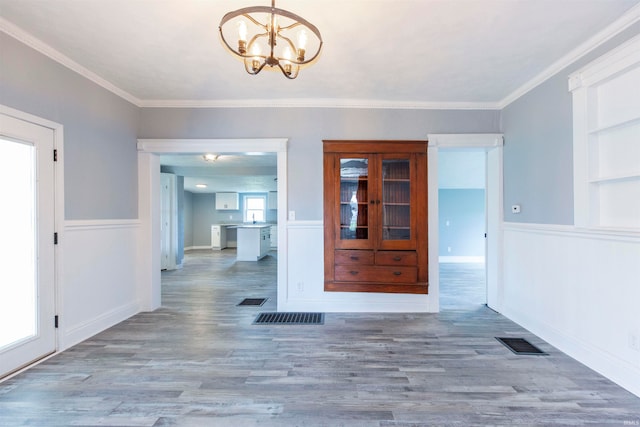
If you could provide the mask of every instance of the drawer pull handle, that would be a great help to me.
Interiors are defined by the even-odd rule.
[[[351,261],[352,260],[357,260],[355,261],[359,260],[359,257],[357,256],[350,256]]]
[[[356,275],[358,274],[358,271],[356,271],[352,270],[351,272],[350,270],[350,274],[355,276]]]
[[[399,256],[396,256],[392,259],[395,261],[400,261],[403,259]]]
[[[400,276],[402,273],[398,271],[396,271],[392,273],[396,276]]]

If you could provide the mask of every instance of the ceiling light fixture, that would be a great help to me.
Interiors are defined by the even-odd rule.
[[[196,184],[195,186],[198,188],[207,188],[207,185],[205,184]]]
[[[205,161],[210,162],[215,162],[220,156],[220,155],[208,153],[202,156]]]
[[[256,75],[267,65],[272,69],[277,66],[288,79],[296,79],[301,67],[311,63],[318,57],[323,43],[319,30],[315,26],[296,14],[275,7],[275,0],[271,0],[271,7],[265,6],[254,6],[240,9],[230,12],[223,16],[219,26],[220,36],[225,46],[234,54],[242,58],[246,70],[249,74]],[[234,40],[231,45],[227,40]],[[307,54],[313,52],[312,56]]]

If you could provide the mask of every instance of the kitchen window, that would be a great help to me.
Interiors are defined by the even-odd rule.
[[[266,196],[244,196],[244,222],[265,222]]]

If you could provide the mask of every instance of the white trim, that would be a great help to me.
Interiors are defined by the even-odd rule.
[[[129,102],[139,107],[141,106],[141,100],[127,92],[76,62],[52,47],[41,40],[28,33],[14,24],[1,17],[0,18],[0,31],[1,31],[62,65],[107,90]]]
[[[635,65],[640,62],[640,34],[628,40],[616,48],[601,56],[575,72],[569,75],[569,91],[573,91],[580,88],[595,85],[631,66]]]
[[[427,149],[427,195],[428,202],[427,212],[435,213],[428,215],[428,285],[429,305],[428,311],[433,312],[440,312],[439,281],[439,214],[438,179],[438,146],[429,145]]]
[[[286,224],[288,176],[287,171],[287,160],[288,138],[245,138],[243,139],[139,139],[137,144],[138,152],[138,183],[139,216],[141,221],[140,244],[139,297],[142,310],[154,310],[161,305],[161,295],[159,267],[160,263],[159,242],[159,201],[155,199],[159,197],[159,154],[168,153],[239,152],[253,152],[257,151],[277,153],[278,224]],[[278,258],[277,275],[278,308],[286,300],[288,263],[286,255]],[[279,253],[287,254],[287,227],[278,227]]]
[[[355,99],[248,99],[246,100],[142,100],[139,106],[145,108],[335,108],[392,109],[431,110],[500,110],[500,105],[495,102],[429,102]]]
[[[640,20],[640,4],[632,8],[616,21],[593,36],[532,79],[521,86],[498,102],[426,102],[358,99],[292,99],[270,100],[257,99],[249,100],[147,100],[138,98],[96,74],[0,16],[0,30],[10,36],[120,97],[139,107],[148,108],[288,108],[344,108],[438,110],[501,110],[569,65]]]
[[[494,134],[428,134],[428,146],[433,147],[454,148],[458,147],[465,148],[481,148],[502,147],[504,142],[503,134]]]
[[[36,116],[13,108],[0,104],[0,113],[14,118],[32,123],[53,130],[53,148],[57,150],[58,156],[57,162],[54,162],[54,217],[54,226],[60,238],[64,239],[64,227],[65,209],[64,186],[64,126],[59,123]],[[63,279],[63,262],[64,256],[63,245],[55,245],[54,250],[55,263],[54,270],[54,282],[55,304],[54,311],[57,313],[64,308],[62,295]],[[61,333],[59,329],[56,332],[55,355],[59,351],[61,344]]]
[[[184,249],[185,251],[198,250],[203,250],[208,249],[206,250],[210,250],[213,248],[210,246],[191,246],[189,247],[185,247]]]
[[[68,220],[64,221],[64,229],[69,232],[90,230],[105,229],[135,228],[141,226],[141,221],[137,219],[127,219],[125,220]]]
[[[485,265],[487,277],[487,301],[490,307],[499,312],[501,311],[503,290],[502,273],[502,251],[503,239],[501,225],[503,219],[502,212],[503,189],[502,184],[502,164],[503,134],[428,134],[428,211],[437,214],[429,216],[429,292],[434,298],[431,302],[431,309],[439,312],[439,235],[438,168],[438,150],[443,149],[479,149],[487,152],[486,174],[487,216],[487,232],[485,260]]]
[[[139,152],[143,152],[160,154],[165,153],[201,153],[209,151],[215,146],[215,152],[250,152],[259,150],[273,152],[282,152],[287,150],[287,138],[243,138],[241,139],[138,139],[137,148]]]
[[[298,220],[296,221],[286,221],[285,226],[289,229],[306,229],[323,228],[325,223],[321,220]]]
[[[636,5],[630,9],[622,16],[607,27],[597,33],[563,57],[548,67],[535,77],[508,95],[497,103],[499,109],[503,109],[568,66],[609,40],[640,20],[640,5]]]
[[[531,233],[552,235],[561,236],[571,236],[581,238],[625,242],[640,243],[640,231],[634,230],[625,230],[601,228],[587,228],[577,227],[570,225],[541,224],[533,223],[526,223],[504,222],[502,227],[506,231],[515,231]]]
[[[131,317],[139,312],[139,308],[137,302],[132,302],[116,308],[68,329],[63,329],[64,333],[64,337],[61,348],[62,350],[67,349]],[[63,323],[64,326],[64,319],[62,319]]]
[[[624,113],[616,120],[603,123],[598,119],[605,115],[599,102],[599,92],[598,88],[610,81],[636,69],[640,66],[640,34],[597,58],[570,75],[568,79],[568,87],[572,95],[573,117],[573,169],[574,191],[574,225],[581,227],[598,227],[602,224],[607,224],[610,219],[601,218],[600,194],[604,187],[600,183],[610,184],[617,178],[637,178],[636,174],[627,174],[616,176],[600,176],[601,161],[612,162],[607,165],[609,170],[618,164],[615,160],[606,161],[607,156],[599,154],[600,133],[604,130],[635,123],[640,117],[630,117]],[[622,221],[621,225],[630,228],[636,226]],[[608,112],[615,111],[615,107]],[[634,231],[640,231],[637,227]]]
[[[505,269],[505,292],[507,296],[502,314],[538,336],[563,352],[639,396],[640,392],[640,367],[637,354],[631,346],[631,334],[637,334],[639,324],[634,303],[638,296],[637,281],[638,266],[634,259],[640,247],[640,234],[633,236],[621,235],[613,231],[584,229],[568,225],[516,223],[504,223]]]

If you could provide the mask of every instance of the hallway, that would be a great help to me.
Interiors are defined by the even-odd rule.
[[[163,307],[153,312],[139,314],[9,380],[0,384],[0,426],[105,426],[318,426],[549,425],[637,425],[640,421],[640,399],[558,351],[500,315],[480,305],[465,309],[446,309],[439,314],[326,314],[323,326],[257,326],[251,324],[258,312],[275,310],[276,296],[276,258],[271,255],[258,262],[236,262],[234,250],[215,251],[203,250],[187,252],[184,269],[163,273]],[[496,336],[522,336],[550,354],[546,356],[516,356],[495,340]],[[269,298],[263,307],[237,307],[242,298]]]

